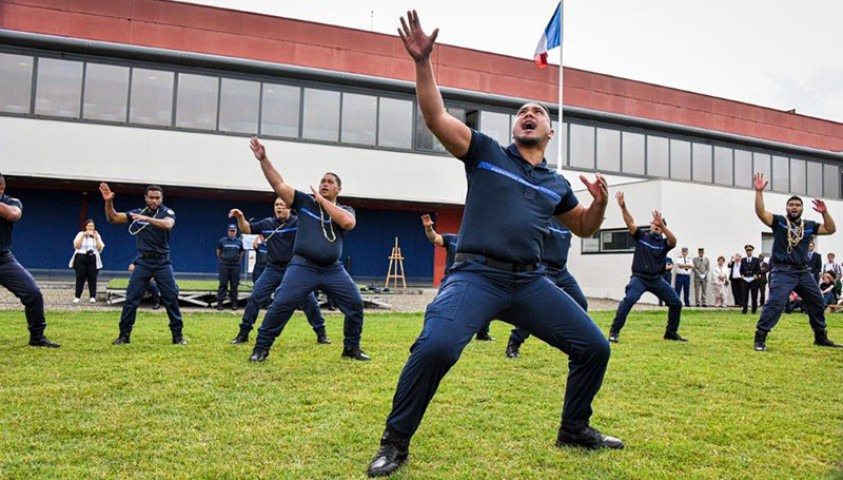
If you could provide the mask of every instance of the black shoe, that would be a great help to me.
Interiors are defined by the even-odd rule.
[[[153,310],[156,310],[161,308],[161,304],[159,303],[154,303],[152,307]]]
[[[317,343],[320,344],[327,345],[331,345],[332,341],[326,336],[328,335],[319,335],[317,338]]]
[[[751,308],[751,313],[754,314],[756,314],[757,310],[758,309],[754,308],[752,310]]]
[[[174,335],[172,338],[172,344],[177,345],[187,345],[188,343],[186,339],[181,335]]]
[[[605,435],[590,426],[587,426],[577,431],[571,431],[563,427],[560,427],[557,438],[556,447],[575,447],[594,450],[607,448],[610,449],[623,449],[624,445],[622,441],[616,438]]]
[[[672,341],[687,342],[687,338],[680,336],[677,332],[669,333],[666,332],[664,335],[664,340]]]
[[[375,477],[382,477],[389,476],[399,468],[402,464],[406,462],[409,456],[409,440],[397,437],[387,431],[383,435],[379,449],[368,468],[367,474],[370,478]]]
[[[756,351],[767,351],[766,345],[766,341],[767,333],[757,330],[755,334],[754,347]]]
[[[35,338],[30,338],[28,345],[35,347],[58,348],[61,346],[56,343],[52,342],[44,336],[42,335]]]
[[[269,350],[262,349],[257,347],[255,347],[249,359],[250,362],[262,362],[266,360],[269,355]]]
[[[515,358],[519,358],[520,354],[519,350],[520,348],[520,344],[516,342],[510,340],[506,348],[505,353],[507,357],[512,359]]]
[[[747,314],[747,308],[742,308],[742,312],[740,313],[744,314]]]
[[[344,347],[341,358],[349,358],[354,360],[365,361],[370,361],[371,359],[366,353],[361,350],[359,346],[357,347]]]
[[[617,332],[611,332],[610,330],[609,334],[608,341],[615,344],[619,343],[619,333]]]
[[[237,308],[237,304],[232,304],[231,306],[231,310],[234,311],[236,311],[238,307]]]
[[[250,340],[249,339],[248,333],[239,333],[235,338],[230,341],[230,344],[236,345],[246,343]]]
[[[475,337],[476,341],[494,341],[494,338],[492,337],[487,333],[481,333],[483,334],[478,333]]]
[[[125,345],[130,344],[130,337],[127,335],[120,334],[117,338],[117,339],[112,342],[112,345]]]
[[[217,309],[215,310],[222,311],[224,309],[224,305],[223,307],[222,303],[218,303],[215,308]]]
[[[827,332],[823,330],[824,331],[815,331],[815,340],[814,345],[816,346],[836,348],[843,348],[843,345],[837,344],[830,340],[827,336]]]

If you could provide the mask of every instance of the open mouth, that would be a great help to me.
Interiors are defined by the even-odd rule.
[[[523,130],[528,131],[534,131],[536,128],[536,124],[534,121],[530,120],[526,120],[523,124],[522,126]]]

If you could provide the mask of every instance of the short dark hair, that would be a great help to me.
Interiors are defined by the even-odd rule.
[[[87,226],[88,224],[95,223],[93,219],[92,218],[88,218],[83,222],[82,227],[83,231]]]
[[[341,187],[342,185],[342,181],[338,175],[336,173],[332,172],[326,172],[325,175],[330,175],[334,176],[338,186]]]
[[[787,204],[794,200],[799,201],[800,204],[804,205],[802,198],[796,195],[792,195],[786,202],[786,204]]]
[[[164,192],[163,188],[157,185],[151,185],[147,186],[145,191],[145,195],[147,194],[151,191],[156,191],[161,192],[162,196]]]

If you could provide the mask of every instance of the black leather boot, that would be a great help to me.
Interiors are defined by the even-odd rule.
[[[401,465],[407,461],[409,454],[409,439],[400,436],[392,432],[387,428],[384,433],[381,440],[379,449],[369,466],[367,473],[369,477],[382,477],[389,476],[398,469]]]
[[[766,345],[766,341],[767,333],[759,330],[756,330],[754,343],[754,347],[756,351],[767,351]]]

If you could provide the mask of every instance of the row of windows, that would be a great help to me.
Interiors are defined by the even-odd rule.
[[[401,98],[277,83],[141,67],[5,53],[0,54],[0,112],[148,126],[244,134],[395,149],[444,152],[444,148],[427,129],[412,97]],[[770,191],[841,199],[841,169],[836,163],[715,144],[707,140],[666,135],[619,126],[593,125],[575,120],[552,124],[557,133],[546,150],[549,164],[555,166],[559,147],[558,136],[565,135],[567,140],[562,162],[568,168],[751,188],[753,172],[763,172],[770,181]],[[449,113],[505,144],[510,143],[513,114],[448,105]]]

